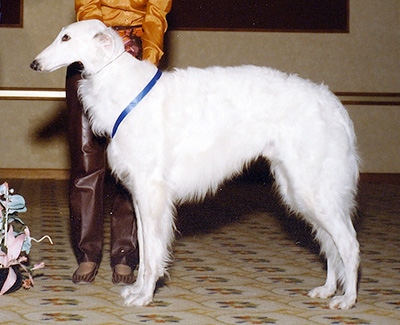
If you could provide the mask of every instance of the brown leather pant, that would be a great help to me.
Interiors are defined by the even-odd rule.
[[[78,63],[68,66],[66,82],[66,91],[68,118],[68,134],[71,162],[71,172],[69,188],[71,239],[78,263],[85,262],[91,262],[100,263],[102,255],[103,243],[104,208],[104,185],[106,170],[106,139],[96,137],[92,132],[87,117],[84,113],[82,105],[77,96],[77,84],[81,77],[82,66]],[[136,229],[136,220],[133,210],[130,194],[120,185],[116,185],[116,192],[111,219],[111,239],[110,244],[111,264],[112,268],[117,264],[126,264],[134,269],[138,262],[137,236]]]

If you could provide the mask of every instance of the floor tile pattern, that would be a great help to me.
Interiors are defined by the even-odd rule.
[[[46,243],[34,244],[31,255],[32,262],[46,261],[46,266],[35,279],[35,286],[28,291],[21,289],[14,293],[0,297],[0,323],[7,324],[209,324],[400,324],[400,193],[400,185],[363,184],[360,189],[360,212],[356,222],[361,248],[361,272],[358,307],[346,312],[326,309],[326,301],[307,297],[308,290],[324,282],[325,266],[323,259],[318,256],[318,248],[310,236],[308,227],[285,213],[268,185],[237,182],[223,187],[216,198],[208,198],[203,204],[182,206],[178,211],[178,227],[180,231],[175,244],[174,262],[170,270],[170,278],[158,289],[152,306],[140,308],[125,307],[119,294],[121,286],[112,285],[109,263],[109,231],[106,229],[104,257],[95,281],[92,285],[74,285],[70,280],[76,264],[69,242],[69,223],[67,183],[63,181],[39,180],[8,180],[11,186],[26,199],[28,210],[21,218],[30,226],[32,236],[50,235],[54,241],[53,247]],[[106,215],[106,228],[110,225]]]

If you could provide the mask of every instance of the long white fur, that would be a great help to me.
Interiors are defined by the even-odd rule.
[[[324,86],[265,67],[242,66],[238,67],[213,67],[205,69],[191,68],[164,73],[156,85],[122,123],[108,147],[108,159],[114,173],[132,193],[137,218],[140,255],[140,264],[136,283],[123,289],[122,294],[126,304],[140,306],[149,304],[152,300],[157,280],[165,274],[170,258],[170,249],[174,236],[174,204],[191,199],[202,199],[208,191],[214,192],[225,179],[241,172],[244,165],[260,155],[269,159],[280,195],[289,208],[310,223],[321,246],[321,252],[327,256],[328,272],[326,283],[310,291],[310,297],[328,298],[336,293],[338,284],[342,284],[344,293],[333,297],[329,304],[330,308],[350,309],[356,304],[359,248],[351,218],[355,205],[355,197],[359,172],[353,125],[346,111],[338,99]],[[35,70],[48,72],[80,60],[85,68],[79,90],[85,108],[91,119],[94,133],[109,136],[119,114],[155,74],[157,68],[146,61],[138,61],[126,52],[118,35],[99,21],[92,20],[75,23],[64,28],[52,44],[37,56],[32,66]]]

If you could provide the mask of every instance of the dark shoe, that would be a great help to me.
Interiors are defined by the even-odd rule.
[[[132,268],[126,265],[122,264],[118,264],[114,267],[112,277],[112,282],[115,284],[119,284],[119,283],[123,284],[127,284],[127,285],[135,283],[135,279]]]
[[[72,281],[76,284],[82,284],[89,283],[93,282],[97,273],[99,265],[93,262],[83,262],[81,263],[80,263],[78,268],[74,273],[72,277]]]

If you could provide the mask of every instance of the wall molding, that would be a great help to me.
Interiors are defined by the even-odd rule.
[[[400,93],[380,92],[335,92],[344,105],[378,106],[400,106]],[[61,101],[65,100],[65,89],[61,88],[12,88],[0,87],[0,100],[40,100]]]
[[[58,101],[56,100],[64,101],[66,96],[65,93],[65,89],[61,88],[23,88],[11,87],[13,88],[0,87],[0,100],[49,100]]]

